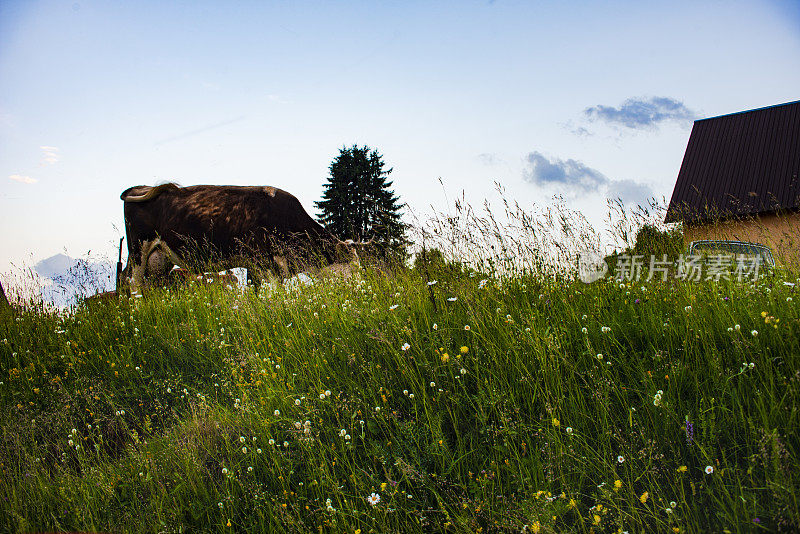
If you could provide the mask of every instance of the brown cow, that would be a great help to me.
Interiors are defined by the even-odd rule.
[[[285,191],[273,187],[253,186],[223,186],[203,185],[183,187],[169,183],[155,186],[133,186],[122,193],[129,257],[125,272],[129,278],[132,292],[139,291],[145,278],[165,277],[173,265],[202,273],[209,265],[218,268],[243,267],[248,268],[248,278],[257,284],[267,271],[284,279],[310,265],[329,265],[359,260],[354,247],[339,240],[309,216],[296,197]]]

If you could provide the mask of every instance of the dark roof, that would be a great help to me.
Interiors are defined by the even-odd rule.
[[[800,208],[800,101],[695,121],[664,222],[697,222],[720,218],[740,217],[784,210],[796,210]]]

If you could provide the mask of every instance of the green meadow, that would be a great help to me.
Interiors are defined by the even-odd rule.
[[[151,290],[142,298],[84,304],[62,314],[34,306],[3,312],[0,321],[0,527],[3,531],[226,532],[722,532],[795,531],[800,527],[799,413],[800,397],[800,321],[796,279],[783,272],[751,281],[619,281],[607,278],[588,285],[564,276],[520,273],[498,277],[441,265],[430,269],[364,270],[347,279],[332,278],[305,285],[234,289],[206,286]]]

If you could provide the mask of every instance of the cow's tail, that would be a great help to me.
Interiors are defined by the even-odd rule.
[[[136,186],[129,188],[122,193],[120,197],[124,202],[144,202],[153,199],[165,190],[178,190],[179,186],[174,183],[165,183],[154,187],[148,186]]]

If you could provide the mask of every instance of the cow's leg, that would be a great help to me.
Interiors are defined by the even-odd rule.
[[[273,261],[276,271],[276,275],[281,279],[286,279],[290,277],[290,273],[289,262],[285,256],[278,256],[276,255],[272,257]]]
[[[130,288],[131,296],[141,296],[141,292],[143,287],[145,277],[145,273],[149,258],[153,251],[160,241],[157,237],[157,239],[141,242],[141,251],[138,258],[134,258],[131,269]],[[131,266],[131,257],[127,265]]]
[[[266,278],[264,273],[262,269],[258,267],[254,264],[248,264],[246,268],[247,270],[247,284],[252,286],[257,294],[259,290],[260,286]]]
[[[273,285],[280,282],[281,278],[277,273],[273,267],[265,268],[261,266],[256,266],[252,267],[248,267],[248,280],[253,282],[252,283],[257,294],[262,284]]]

